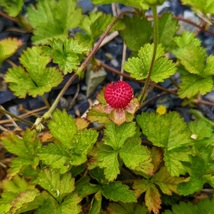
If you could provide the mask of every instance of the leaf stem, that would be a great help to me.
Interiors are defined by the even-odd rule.
[[[155,61],[157,49],[158,43],[158,15],[156,6],[152,6],[151,9],[152,9],[153,17],[153,21],[154,25],[153,28],[153,39],[154,47],[152,59],[149,70],[148,75],[143,88],[142,93],[140,97],[140,103],[142,103],[144,101],[146,92],[149,84],[151,75]]]
[[[15,115],[8,111],[3,108],[0,107],[0,112],[1,112],[10,116],[13,118],[17,119],[17,120],[29,125],[33,125],[33,123],[29,121],[23,119]]]

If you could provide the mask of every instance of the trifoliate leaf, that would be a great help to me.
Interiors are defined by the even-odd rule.
[[[133,188],[135,191],[137,197],[138,197],[143,193],[145,192],[145,203],[148,208],[148,209],[151,213],[152,210],[154,213],[159,213],[159,209],[161,209],[161,196],[157,188],[153,183],[148,180],[142,179],[143,180],[138,180],[134,182]]]
[[[51,120],[48,124],[48,126],[52,135],[62,143],[65,147],[70,148],[71,148],[72,139],[76,133],[77,131],[77,127],[75,121],[72,117],[67,114],[65,110],[63,111],[55,110],[52,116],[53,116],[53,120]]]
[[[154,44],[145,44],[138,52],[138,58],[134,57],[129,59],[128,61],[124,63],[124,69],[131,74],[131,76],[139,80],[142,80],[147,78],[149,70],[151,65],[153,52],[154,48]],[[161,45],[160,43],[157,48],[157,51],[156,56],[151,75],[151,80],[155,82],[161,82],[172,75],[176,72],[176,68],[174,63],[163,56],[164,54],[164,50]]]
[[[40,149],[42,144],[38,141],[36,131],[27,129],[24,134],[22,138],[12,133],[9,134],[1,138],[2,142],[2,143],[7,150],[11,153],[16,155],[19,156],[15,158],[12,162],[9,174],[11,176],[13,176],[19,172],[25,166],[31,166],[35,167],[38,165],[39,161],[37,157],[37,153]]]
[[[121,35],[127,46],[130,50],[137,51],[146,43],[150,42],[150,41],[152,34],[152,27],[151,22],[150,22],[145,18],[141,18],[138,16],[129,17],[131,16],[125,16],[122,21],[125,23],[126,28],[118,33]]]
[[[186,203],[185,202],[181,202],[172,206],[172,211],[168,210],[164,211],[163,214],[179,214],[183,213],[188,214],[200,214],[204,213],[208,214],[212,214],[214,209],[214,198],[210,199],[208,198],[204,200],[201,200],[198,204],[194,204],[190,202]]]
[[[77,0],[72,1],[62,0],[57,1],[53,0],[43,0],[45,1],[40,1],[36,4],[36,8],[32,7],[28,9],[28,18],[30,23],[34,29],[33,42],[36,44],[47,43],[47,41],[53,38],[59,38],[63,40],[68,37],[68,30],[74,28],[78,27],[82,17],[81,10],[80,8],[77,8]]]
[[[206,77],[203,77],[193,74],[188,73],[181,76],[181,83],[178,92],[180,98],[185,98],[185,97],[189,98],[193,97],[198,94],[204,95],[209,92],[212,91],[213,87],[213,81],[211,77],[210,76]]]
[[[2,62],[11,56],[16,52],[18,48],[22,46],[23,44],[22,40],[19,40],[15,38],[5,38],[7,39],[0,40],[0,64],[1,66]]]
[[[144,9],[148,9],[148,7],[149,7],[147,3],[143,3],[145,2],[141,0],[125,0],[127,1],[122,0],[118,0],[117,2],[121,4],[123,4],[131,7],[135,7],[139,9],[139,8]],[[116,0],[93,0],[91,1],[95,4],[108,4],[116,2],[114,1]]]
[[[166,167],[161,167],[161,169],[152,177],[151,181],[157,185],[163,193],[168,195],[172,195],[173,191],[174,193],[178,193],[177,188],[178,184],[182,183],[186,179],[179,177],[175,177],[171,176],[169,172],[167,171]]]
[[[66,173],[62,175],[60,175],[59,171],[54,169],[44,169],[43,171],[42,169],[38,175],[38,178],[36,182],[39,185],[46,190],[60,203],[61,203],[65,196],[74,191],[74,178],[72,178],[70,173]]]
[[[88,53],[90,48],[87,43],[84,43],[79,41],[75,39],[70,38],[63,41],[59,39],[52,39],[49,44],[49,46],[44,47],[43,50],[44,54],[50,57],[52,57],[53,61],[53,62],[58,64],[61,71],[65,74],[70,73],[74,70],[77,69],[81,62],[82,55]]]
[[[119,166],[118,155],[118,151],[113,150],[111,147],[100,143],[96,149],[92,151],[93,157],[93,161],[91,165],[90,164],[89,169],[91,169],[97,166],[104,170],[104,173],[105,177],[108,181],[112,181],[118,177],[116,176],[120,173]]]
[[[144,206],[138,204],[132,203],[124,203],[121,202],[117,203],[110,203],[108,207],[107,206],[107,211],[112,214],[131,214],[129,213],[138,214],[147,214],[148,212],[147,208]]]
[[[173,15],[170,13],[164,13],[159,20],[158,27],[158,37],[159,43],[161,43],[166,50],[170,50],[175,44],[174,45],[173,37],[174,37],[176,33],[179,28],[178,21],[174,19],[173,20]]]
[[[9,16],[13,17],[17,16],[20,12],[24,3],[24,0],[14,0],[10,1],[6,0],[2,0],[0,4],[0,6],[2,6],[4,10]]]
[[[165,164],[167,168],[167,169],[173,177],[174,176],[184,175],[188,172],[188,168],[183,164],[186,162],[190,162],[190,155],[192,154],[192,150],[187,147],[186,148],[182,147],[181,148],[175,149],[169,151],[165,150],[164,154],[164,158]]]
[[[143,134],[145,134],[150,141],[156,146],[160,147],[167,148],[167,150],[171,150],[177,148],[187,145],[192,144],[192,141],[190,137],[191,133],[183,119],[180,116],[177,112],[170,112],[170,113],[163,115],[158,115],[154,113],[141,113],[143,114],[137,116],[137,121],[140,126],[142,130]]]
[[[212,13],[210,14],[214,14],[214,2],[211,0],[199,0],[201,1],[195,0],[182,0],[182,3],[185,4],[189,5],[195,9],[196,9],[200,11],[205,14]]]
[[[115,150],[116,150],[120,149],[125,142],[128,138],[134,136],[136,132],[136,125],[133,121],[132,123],[125,123],[120,126],[118,126],[113,123],[111,123],[106,126],[105,135],[105,144],[110,146]]]
[[[49,92],[52,88],[58,85],[62,80],[62,76],[60,72],[56,68],[50,67],[46,68],[46,65],[50,62],[50,58],[46,56],[42,56],[42,48],[37,46],[38,47],[29,48],[20,56],[20,61],[23,67],[15,67],[10,68],[6,74],[5,81],[8,83],[11,90],[14,91],[14,94],[21,98],[23,98],[28,94],[34,97],[39,95],[43,95],[45,92]]]
[[[121,202],[128,203],[132,202],[136,202],[136,198],[134,193],[135,192],[128,189],[130,188],[126,185],[122,184],[122,182],[118,181],[116,182],[111,182],[108,184],[104,184],[103,186],[102,193],[106,198],[116,202],[120,201]]]
[[[134,170],[141,171],[147,174],[148,174],[147,170],[144,168],[142,167],[144,166],[143,163],[149,160],[151,161],[150,153],[148,149],[145,147],[141,145],[141,140],[139,140],[135,138],[131,138],[129,141],[124,144],[123,145],[120,151],[119,155],[120,157],[123,161],[127,168]]]

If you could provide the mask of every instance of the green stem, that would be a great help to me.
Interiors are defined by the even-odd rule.
[[[153,24],[154,22],[153,30],[153,39],[154,47],[152,59],[149,70],[147,78],[144,85],[140,99],[140,103],[142,103],[144,101],[146,92],[149,84],[151,75],[155,61],[156,55],[158,44],[158,15],[156,6],[152,6],[151,9],[152,9],[153,17]]]
[[[10,116],[13,118],[17,119],[17,120],[29,125],[33,125],[33,123],[29,121],[23,119],[19,117],[4,109],[0,107],[0,112],[1,112]]]
[[[44,102],[48,109],[50,108],[50,105],[45,95],[42,95],[42,98]]]

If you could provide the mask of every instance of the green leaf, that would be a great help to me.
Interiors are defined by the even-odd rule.
[[[196,9],[200,11],[205,14],[212,13],[210,14],[214,14],[214,2],[211,0],[182,0],[182,3],[185,4],[189,5],[194,9]]]
[[[150,41],[152,34],[152,27],[151,22],[150,22],[145,18],[141,18],[135,15],[133,17],[127,16],[124,17],[122,21],[125,23],[126,28],[118,33],[121,35],[127,46],[130,50],[137,51],[146,43],[150,42]]]
[[[1,0],[0,6],[2,6],[3,7],[5,12],[10,16],[12,17],[16,17],[20,12],[24,3],[24,0],[9,0],[11,1],[5,0]]]
[[[181,80],[182,82],[178,91],[179,97],[182,98],[186,98],[184,97],[191,98],[200,93],[202,95],[204,95],[209,92],[212,91],[213,87],[213,82],[212,77],[203,77],[193,74],[185,74],[181,76]]]
[[[111,182],[108,184],[104,184],[103,187],[102,193],[104,197],[113,201],[118,202],[118,201],[126,203],[135,202],[137,201],[135,196],[134,191],[129,190],[129,187],[126,185],[122,184],[122,182],[118,181],[116,182]]]
[[[9,85],[10,89],[15,92],[14,93],[17,97],[24,98],[28,94],[34,97],[39,95],[43,95],[45,92],[49,92],[52,88],[58,85],[62,80],[62,76],[59,71],[55,68],[51,67],[46,68],[46,65],[50,62],[50,58],[46,56],[42,56],[42,48],[37,46],[37,47],[28,48],[20,57],[20,61],[23,67],[19,66],[19,67],[13,66],[15,67],[10,68],[6,74],[5,80]]]
[[[113,150],[111,147],[100,143],[96,149],[92,151],[93,158],[94,158],[93,162],[89,167],[89,169],[91,169],[97,166],[104,170],[104,174],[106,178],[108,181],[112,181],[118,177],[116,176],[120,173],[119,168],[118,156],[118,152]]]
[[[145,192],[145,203],[148,208],[148,209],[151,213],[152,210],[154,213],[159,213],[159,209],[161,208],[161,196],[156,186],[151,182],[148,180],[142,179],[140,180],[136,180],[134,183],[133,188],[135,191],[137,197],[138,197],[143,193]]]
[[[68,37],[68,30],[73,28],[77,28],[82,18],[81,9],[77,7],[77,0],[72,1],[62,0],[57,1],[53,0],[44,0],[42,1],[38,1],[35,8],[32,7],[28,9],[28,18],[30,23],[34,29],[33,43],[36,44],[47,43],[47,41],[53,38],[58,38],[63,40]]]
[[[134,57],[133,58],[129,58],[124,64],[124,69],[128,72],[129,72],[131,76],[139,80],[142,80],[147,78],[150,67],[152,60],[153,52],[154,48],[154,44],[145,44],[138,52],[138,58]],[[161,82],[172,75],[176,72],[176,68],[174,63],[163,56],[164,54],[164,50],[160,43],[157,48],[157,51],[156,56],[151,75],[151,80],[155,82]]]
[[[214,209],[214,198],[211,199],[207,198],[207,199],[199,201],[199,203],[197,205],[190,202],[186,203],[185,202],[181,202],[172,206],[172,211],[168,210],[164,211],[163,214],[179,214],[183,213],[188,214],[200,214],[204,213],[208,214],[212,214]]]
[[[115,150],[116,150],[120,149],[128,138],[134,136],[136,132],[136,125],[133,121],[132,123],[125,123],[120,126],[118,126],[113,123],[109,123],[106,127],[105,131],[105,135],[106,135],[104,140],[106,145],[112,146],[111,147]]]
[[[65,198],[65,199],[60,206],[61,212],[59,213],[65,214],[69,213],[70,214],[76,214],[81,213],[82,209],[80,204],[78,203],[80,203],[82,199],[75,193],[73,193],[71,194]]]
[[[63,173],[67,172],[70,168],[69,162],[71,158],[71,157],[68,151],[67,151],[60,145],[54,144],[50,144],[46,146],[41,147],[43,148],[38,153],[39,158],[46,164],[50,166],[55,169],[60,169],[60,172]]]
[[[43,50],[44,54],[48,56],[53,58],[53,62],[58,64],[60,69],[64,74],[71,73],[73,70],[77,69],[80,64],[82,55],[88,53],[90,48],[88,44],[85,42],[86,43],[81,42],[76,39],[74,39],[70,38],[63,41],[59,39],[52,39],[50,42],[49,46],[44,47]]]
[[[53,120],[51,120],[48,124],[48,126],[52,135],[58,140],[67,148],[71,148],[72,140],[74,136],[77,132],[77,127],[75,121],[72,117],[72,116],[67,114],[65,110],[64,110],[61,112],[60,110],[56,109],[53,114]]]
[[[144,9],[148,9],[149,5],[148,7],[148,4],[141,0],[125,0],[127,1],[121,0],[117,0],[118,3],[126,5],[131,7],[135,7],[139,9],[139,8]],[[93,0],[91,1],[95,4],[110,4],[115,2],[115,0]]]
[[[152,177],[151,181],[157,185],[163,193],[168,195],[172,195],[173,191],[174,193],[178,193],[177,188],[178,184],[184,182],[184,178],[179,177],[175,177],[171,176],[169,172],[167,171],[166,167],[161,167],[161,169]]]
[[[1,138],[2,139],[2,143],[7,150],[11,153],[16,155],[19,156],[13,159],[9,174],[11,176],[13,176],[19,172],[20,172],[23,167],[31,165],[31,166],[35,167],[38,165],[39,161],[37,157],[37,153],[40,149],[41,148],[41,144],[38,140],[37,138],[37,134],[35,130],[31,130],[27,129],[24,133],[23,137],[22,138],[12,133],[10,133],[7,135]]]
[[[207,57],[206,65],[205,66],[204,73],[206,76],[210,75],[214,75],[214,55],[211,55]]]
[[[110,203],[107,209],[110,212],[108,213],[115,214],[131,214],[129,213],[136,214],[148,214],[148,211],[146,207],[138,204],[132,203],[124,203],[120,202],[118,203]]]
[[[174,37],[176,33],[179,28],[178,21],[175,19],[173,19],[173,15],[170,13],[164,13],[159,20],[158,27],[158,39],[159,43],[161,43],[166,50],[170,50],[174,45],[173,37]]]
[[[193,143],[190,137],[191,133],[183,119],[180,116],[177,112],[168,112],[170,113],[164,115],[160,115],[153,113],[141,113],[143,114],[137,116],[137,122],[140,126],[144,135],[146,135],[148,139],[149,140],[156,146],[165,148],[168,150],[170,150],[184,146],[193,144]]]
[[[144,162],[148,162],[149,160],[151,163],[151,159],[149,150],[145,147],[141,145],[141,139],[139,138],[132,138],[129,140],[123,145],[120,151],[119,155],[120,157],[123,161],[126,166],[127,167],[132,170],[135,170],[144,172],[147,174],[148,174],[147,169],[144,168]]]
[[[60,203],[62,202],[65,197],[66,196],[70,193],[74,191],[74,178],[72,178],[70,173],[65,173],[67,174],[60,175],[59,171],[54,169],[44,169],[46,170],[41,170],[38,176],[36,183],[46,190]]]
[[[173,177],[174,176],[185,175],[188,171],[187,167],[183,164],[186,162],[190,162],[190,155],[192,154],[192,150],[187,147],[186,148],[182,147],[181,148],[175,149],[169,151],[165,150],[164,154],[164,158],[165,164],[167,168],[167,169]]]
[[[19,40],[15,38],[5,38],[7,39],[0,40],[0,64],[1,66],[2,62],[11,56],[16,52],[18,48],[20,48],[23,44],[22,40]]]
[[[98,37],[103,34],[108,26],[114,21],[114,19],[116,18],[109,14],[105,14],[101,12],[90,12],[89,16],[84,16],[83,20],[80,23],[79,27],[87,33],[93,42],[95,42]],[[124,25],[120,22],[118,22],[114,27],[112,30],[119,30],[124,28]]]
[[[92,200],[90,210],[89,209],[89,214],[99,214],[101,213],[102,203],[102,195],[100,190],[99,192],[98,192],[95,194],[93,199]]]

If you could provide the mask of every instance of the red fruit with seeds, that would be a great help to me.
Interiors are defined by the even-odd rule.
[[[105,89],[104,93],[104,97],[106,101],[111,107],[116,108],[124,108],[128,105],[131,100],[133,96],[133,90],[129,84],[123,81],[119,81],[117,82],[108,84]]]

